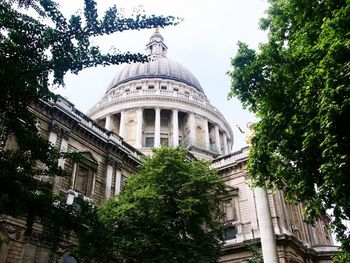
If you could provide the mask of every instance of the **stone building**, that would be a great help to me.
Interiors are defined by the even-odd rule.
[[[113,195],[118,195],[122,190],[126,179],[130,174],[135,172],[137,167],[140,163],[140,152],[128,144],[119,136],[106,130],[79,111],[68,101],[60,96],[56,102],[42,102],[36,105],[32,105],[31,110],[37,117],[40,133],[59,149],[64,152],[80,152],[85,157],[82,161],[76,162],[66,159],[59,160],[59,165],[69,173],[72,177],[57,177],[52,179],[53,188],[55,192],[65,197],[68,204],[72,204],[74,200],[78,196],[93,202],[100,204]],[[0,223],[0,233],[9,239],[9,243],[1,243],[0,254],[0,263],[35,262],[48,263],[49,251],[41,239],[41,225],[34,224],[32,236],[24,236],[25,220],[6,217]],[[64,245],[68,248],[59,255],[59,262],[67,262],[74,263],[73,258],[70,252],[74,244],[68,242]],[[42,181],[48,178],[37,178]]]
[[[145,47],[151,58],[149,62],[129,64],[114,77],[103,98],[84,115],[65,99],[60,96],[58,101],[33,105],[32,110],[38,118],[41,133],[62,151],[77,151],[82,153],[88,158],[82,163],[60,160],[60,165],[70,173],[71,177],[53,179],[54,191],[67,197],[67,203],[71,203],[79,195],[100,204],[113,195],[117,195],[122,191],[126,178],[136,170],[142,154],[150,154],[151,148],[163,145],[171,147],[182,145],[194,156],[212,161],[212,167],[218,170],[231,194],[222,201],[222,208],[225,213],[225,240],[221,262],[244,262],[253,255],[248,245],[253,241],[262,244],[265,263],[290,262],[321,263],[330,262],[337,248],[333,243],[328,227],[329,218],[325,217],[316,222],[314,226],[303,223],[301,205],[293,205],[286,203],[282,192],[267,192],[263,189],[252,189],[245,167],[248,157],[249,147],[231,153],[233,141],[232,129],[224,117],[209,101],[196,77],[188,69],[166,57],[167,47],[161,34],[156,30]],[[8,218],[0,224],[0,231],[12,241],[8,244],[1,244],[0,262],[47,262],[48,250],[39,238],[23,236],[23,222]],[[77,262],[68,250],[71,244],[67,244],[67,250],[60,255],[59,262]],[[40,232],[40,226],[36,226],[35,230]]]

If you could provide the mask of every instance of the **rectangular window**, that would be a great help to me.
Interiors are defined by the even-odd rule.
[[[145,142],[145,147],[153,147],[154,145],[154,137],[146,137]]]
[[[90,167],[80,163],[77,165],[77,169],[75,177],[74,188],[77,192],[84,194],[86,196],[90,196],[92,191],[93,179],[93,170],[88,168]]]
[[[149,85],[148,88],[149,89],[154,89],[154,86],[153,85]]]
[[[136,89],[137,90],[141,90],[143,88],[141,86],[137,86]]]
[[[225,240],[228,240],[235,239],[237,235],[237,230],[235,226],[229,226],[231,227],[226,227],[225,230]]]
[[[164,145],[165,146],[169,146],[168,138],[162,138],[161,137],[160,142],[162,146]]]
[[[161,86],[162,91],[163,90],[167,90],[167,86]]]
[[[173,90],[177,92],[179,89],[177,88],[173,88]]]

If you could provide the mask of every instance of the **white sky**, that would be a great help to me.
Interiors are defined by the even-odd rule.
[[[123,0],[116,1],[97,0],[98,8],[102,11],[116,2],[118,9],[124,8],[126,13],[131,12],[133,8],[142,5],[147,14],[179,16],[185,20],[178,25],[160,30],[168,47],[167,57],[178,62],[187,68],[196,76],[212,104],[222,112],[232,127],[234,134],[234,141],[233,150],[237,150],[246,145],[244,135],[240,133],[236,127],[236,123],[244,129],[248,121],[254,121],[254,115],[244,110],[239,101],[235,99],[228,101],[227,96],[230,86],[230,78],[225,74],[230,68],[230,59],[236,54],[238,41],[246,42],[251,48],[257,49],[258,45],[266,40],[266,33],[258,29],[258,22],[267,8],[267,0],[179,0],[175,1],[157,0]],[[68,98],[80,110],[85,112],[96,103],[104,94],[109,83],[115,75],[124,65],[118,66],[100,67],[82,70],[78,75],[67,74],[65,79],[66,87],[54,91]],[[145,52],[145,46],[154,30],[143,30],[139,31],[127,31],[98,39],[93,43],[100,46],[102,50],[108,51],[112,46],[122,51]],[[82,9],[83,1],[59,0],[64,14],[72,14]]]

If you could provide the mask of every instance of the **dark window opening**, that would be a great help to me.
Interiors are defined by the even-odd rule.
[[[145,142],[145,147],[153,147],[154,145],[154,137],[146,137]]]
[[[161,145],[164,146],[168,146],[169,145],[168,138],[161,138],[160,141]]]
[[[235,239],[237,235],[237,231],[236,227],[232,226],[228,227],[225,230],[225,240]]]

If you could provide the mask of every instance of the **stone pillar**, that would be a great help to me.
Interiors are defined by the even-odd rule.
[[[68,142],[70,134],[69,131],[65,130],[62,130],[62,138],[60,148],[60,152],[67,152],[68,148]],[[56,176],[55,175],[54,182],[53,192],[58,193],[60,192],[61,184],[62,177]],[[64,158],[60,158],[58,161],[58,166],[62,169],[64,169],[66,159]]]
[[[56,145],[57,139],[57,133],[58,133],[60,129],[58,125],[56,123],[52,123],[50,126],[49,142],[53,145]]]
[[[189,134],[190,144],[195,145],[196,141],[196,137],[195,124],[195,117],[194,113],[190,112],[192,113],[189,113],[189,124],[190,132]]]
[[[111,191],[112,181],[113,171],[114,161],[111,159],[107,159],[107,166],[106,179],[105,196],[105,200],[109,200],[108,199],[111,195]]]
[[[272,221],[269,203],[267,193],[265,189],[260,187],[254,188],[256,199],[256,206],[260,233],[260,237],[262,249],[263,258],[264,262],[275,263],[279,263],[275,236]]]
[[[161,113],[161,109],[158,107],[156,107],[155,110],[155,122],[154,139],[154,147],[160,147],[160,125]]]
[[[226,132],[224,130],[223,135],[223,139],[224,153],[225,155],[229,153],[228,149],[227,138]]]
[[[173,147],[177,147],[179,144],[179,135],[178,118],[178,111],[177,109],[173,109],[172,112],[172,117],[173,133]]]
[[[26,240],[31,238],[25,238],[25,243],[26,242],[23,247],[24,253],[23,251],[23,255],[22,262],[25,263],[30,263],[35,262],[35,258],[37,250],[37,246],[34,243],[36,242],[33,240]]]
[[[137,114],[137,118],[136,135],[135,144],[135,148],[142,148],[142,134],[143,116],[143,110],[142,108],[138,108],[137,111],[136,116]]]
[[[221,149],[220,136],[219,129],[218,125],[215,125],[214,130],[215,128],[215,141],[218,153],[221,154]]]
[[[210,150],[210,141],[209,132],[208,119],[204,119],[204,132],[205,142],[205,146],[206,150]]]
[[[115,188],[115,193],[113,194],[118,195],[119,195],[121,191],[121,179],[122,175],[121,172],[121,168],[119,167],[116,168],[116,173]]]
[[[126,112],[122,111],[120,113],[120,119],[119,132],[119,136],[124,137],[125,129],[125,113]]]
[[[112,124],[113,122],[111,113],[110,115],[109,113],[106,117],[105,125],[105,129],[108,129],[106,130],[111,131],[112,129]]]

